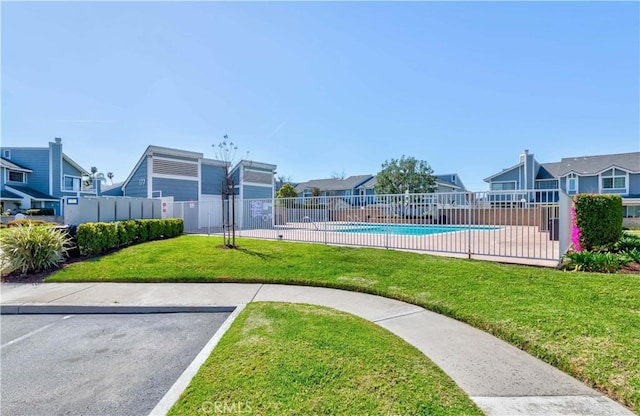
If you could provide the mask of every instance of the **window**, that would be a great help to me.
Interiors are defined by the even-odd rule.
[[[623,217],[628,218],[636,218],[640,217],[640,206],[623,206]]]
[[[567,184],[566,182],[567,188],[567,193],[572,194],[574,194],[578,192],[578,177],[577,175],[572,173],[567,176]]]
[[[25,177],[24,172],[14,171],[9,171],[8,174],[8,181],[15,182],[19,182],[24,183],[25,181]]]
[[[451,182],[455,184],[457,183],[457,180],[456,175],[451,175]]]
[[[65,176],[64,177],[63,191],[80,191],[81,184],[81,180],[79,177]]]
[[[3,149],[2,154],[2,156],[6,159],[10,159],[11,157],[11,150],[7,149]]]
[[[514,190],[516,189],[515,184],[516,186],[515,182],[494,182],[492,183],[491,184],[491,190],[495,191]]]
[[[535,183],[535,189],[557,189],[558,187],[558,181],[554,179],[551,179],[547,180],[536,180]]]
[[[601,174],[601,186],[603,190],[626,190],[626,184],[627,174],[623,171],[615,168],[607,171]]]

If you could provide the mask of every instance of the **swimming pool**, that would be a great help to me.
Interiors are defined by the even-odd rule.
[[[334,230],[338,232],[347,233],[378,234],[409,235],[417,236],[456,232],[470,230],[476,231],[479,230],[496,230],[501,227],[489,226],[472,226],[440,225],[417,225],[395,224],[381,224],[377,225],[365,224],[350,224],[348,228],[342,228]]]

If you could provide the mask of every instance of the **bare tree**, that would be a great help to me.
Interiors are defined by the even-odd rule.
[[[339,171],[334,170],[331,174],[331,179],[343,180],[346,176],[345,170]]]
[[[286,176],[281,174],[282,175],[278,175],[276,178],[277,181],[283,184],[286,183],[291,183],[292,181],[292,177],[290,176]]]
[[[224,177],[221,190],[222,198],[223,234],[224,244],[230,248],[235,248],[235,184],[230,174],[230,167],[234,160],[238,148],[233,142],[229,140],[228,135],[224,134],[223,141],[217,145],[213,145],[215,158],[224,162]]]

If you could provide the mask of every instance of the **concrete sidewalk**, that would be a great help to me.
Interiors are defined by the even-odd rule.
[[[465,324],[407,303],[372,295],[325,288],[260,284],[202,284],[96,283],[48,283],[39,285],[5,284],[1,286],[0,301],[4,313],[28,312],[37,305],[122,307],[131,306],[190,306],[229,307],[257,301],[304,303],[330,307],[353,314],[376,323],[394,333],[419,349],[452,378],[487,415],[634,415],[631,411],[555,368],[490,335]]]

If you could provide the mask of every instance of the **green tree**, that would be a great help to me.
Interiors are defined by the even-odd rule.
[[[295,189],[292,184],[288,183],[286,183],[282,185],[282,186],[276,193],[276,198],[294,198],[298,196],[297,191],[296,193]]]
[[[399,194],[404,193],[408,190],[411,193],[423,193],[434,192],[436,187],[432,169],[426,161],[419,161],[413,157],[405,157],[404,155],[399,159],[392,159],[383,163],[381,171],[376,176],[377,182],[375,186],[376,193],[381,194]]]
[[[106,176],[110,180],[111,184],[112,186],[113,184],[113,180],[114,176],[115,176],[113,172],[108,172]]]
[[[311,191],[312,191],[312,197],[317,197],[321,196],[321,190],[317,187],[313,187]]]

